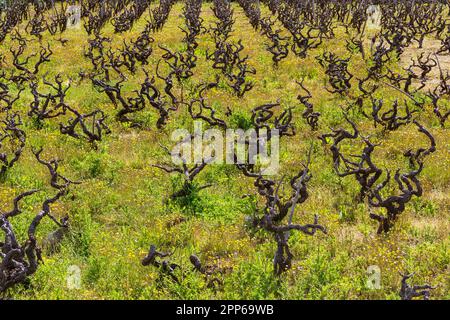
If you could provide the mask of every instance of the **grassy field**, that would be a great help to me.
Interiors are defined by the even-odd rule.
[[[60,118],[46,121],[41,129],[26,116],[32,97],[29,91],[23,94],[15,107],[20,110],[28,138],[25,153],[0,184],[0,208],[10,208],[12,199],[20,192],[34,188],[46,190],[27,199],[23,205],[24,213],[13,220],[14,229],[21,238],[25,237],[29,222],[36,213],[45,196],[54,192],[48,186],[48,173],[35,160],[30,148],[43,146],[45,159],[61,158],[61,174],[83,183],[71,188],[71,194],[53,206],[55,217],[70,216],[70,229],[57,252],[44,255],[44,262],[26,285],[15,286],[8,294],[15,299],[399,299],[401,272],[416,272],[412,282],[418,284],[429,283],[437,287],[432,292],[432,299],[449,299],[450,227],[450,149],[448,128],[442,129],[429,106],[415,116],[436,138],[437,151],[427,158],[421,177],[424,195],[411,201],[389,235],[376,235],[377,223],[370,219],[368,205],[357,202],[359,186],[353,177],[339,178],[333,170],[332,158],[327,146],[323,146],[317,136],[340,126],[348,127],[339,106],[347,106],[348,100],[325,91],[326,76],[314,57],[327,50],[348,57],[343,30],[338,30],[336,39],[330,40],[303,60],[291,54],[275,69],[264,45],[266,39],[252,28],[241,7],[233,3],[235,20],[232,40],[242,40],[249,62],[258,71],[252,78],[256,86],[240,100],[224,85],[207,94],[223,119],[228,107],[234,112],[226,119],[235,127],[250,119],[253,107],[279,100],[282,107],[295,106],[294,119],[297,135],[281,142],[281,174],[292,175],[300,170],[312,143],[313,147],[311,170],[313,176],[308,186],[310,198],[296,210],[295,221],[308,224],[317,213],[329,232],[311,237],[298,233],[291,234],[290,245],[294,258],[293,268],[280,277],[273,276],[272,260],[276,245],[270,235],[262,231],[256,233],[245,225],[246,217],[252,214],[259,203],[258,196],[241,197],[245,194],[255,194],[253,182],[232,165],[210,165],[198,178],[198,184],[211,183],[212,187],[201,191],[184,202],[171,201],[168,196],[182,184],[178,176],[166,174],[150,165],[169,161],[160,144],[171,146],[170,135],[177,128],[192,128],[192,120],[184,107],[176,112],[162,131],[156,129],[157,113],[149,107],[135,116],[145,124],[141,129],[127,127],[114,120],[115,110],[105,94],[95,90],[89,79],[79,80],[78,72],[91,68],[90,61],[83,56],[88,38],[84,30],[69,30],[62,36],[69,40],[65,47],[52,35],[45,33],[43,43],[49,42],[54,53],[43,69],[50,79],[60,72],[65,81],[71,79],[67,102],[76,109],[85,112],[100,108],[109,115],[107,122],[112,131],[94,150],[88,143],[59,134]],[[358,113],[351,113],[351,117],[363,133],[383,145],[375,151],[375,159],[380,168],[409,168],[402,151],[410,148],[427,147],[429,142],[412,124],[388,134]],[[163,52],[158,44],[176,50],[185,50],[179,26],[183,26],[182,3],[176,3],[163,30],[155,34],[154,52],[146,69],[152,75]],[[179,284],[161,276],[157,268],[141,266],[140,260],[147,254],[150,243],[164,251],[175,252],[170,260],[182,266]],[[194,86],[204,81],[213,81],[217,73],[205,57],[207,49],[213,50],[214,42],[208,34],[199,36],[198,61],[194,76],[183,84],[187,97]],[[192,270],[188,257],[195,252],[205,263],[232,268],[223,277],[223,286],[208,289],[204,276]],[[315,109],[321,113],[318,132],[312,132],[302,116],[303,108],[296,99],[300,89],[294,81],[303,79],[312,93]],[[146,25],[143,17],[131,31],[116,36],[110,23],[102,32],[112,37],[114,46],[119,46],[124,39],[135,39]],[[369,266],[378,266],[381,271],[381,289],[371,289],[367,286]],[[82,280],[80,289],[67,288],[69,266],[79,266]],[[0,53],[6,57],[1,70],[10,68],[9,48],[12,42],[9,37],[0,45]],[[388,101],[404,98],[397,90],[387,87],[376,93]],[[206,28],[215,21],[210,4],[204,3],[201,16]],[[353,55],[349,68],[358,76],[366,65],[359,55]],[[144,72],[140,71],[125,85],[128,92],[138,88]],[[40,227],[37,238],[41,239],[56,227],[47,219]],[[28,47],[31,52],[40,46],[35,39]],[[270,15],[268,9],[262,6],[262,15]],[[362,146],[347,145],[356,150]],[[157,79],[158,86],[163,88],[163,83]]]

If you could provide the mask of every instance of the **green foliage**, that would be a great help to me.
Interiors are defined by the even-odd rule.
[[[263,205],[255,190],[252,179],[244,177],[233,165],[209,165],[188,188],[186,196],[171,199],[170,195],[184,187],[184,177],[176,174],[168,175],[150,165],[169,161],[159,144],[171,146],[170,133],[177,128],[190,128],[192,121],[184,106],[174,113],[163,130],[156,130],[157,111],[149,108],[133,116],[143,127],[135,128],[115,122],[117,110],[104,94],[95,90],[89,80],[74,81],[68,95],[70,105],[87,112],[98,108],[105,111],[112,133],[95,147],[59,133],[59,118],[40,122],[26,116],[31,96],[24,94],[18,104],[28,139],[25,154],[0,182],[0,209],[10,208],[12,199],[21,191],[36,188],[43,191],[22,202],[24,214],[14,219],[14,227],[22,242],[31,220],[39,210],[43,199],[52,192],[48,187],[48,176],[29,150],[43,145],[46,155],[62,158],[61,169],[66,176],[82,182],[53,209],[56,218],[69,215],[70,230],[57,253],[44,256],[44,262],[26,284],[19,285],[7,293],[15,299],[398,299],[399,272],[416,272],[414,282],[437,285],[432,298],[449,299],[448,268],[450,264],[449,213],[449,196],[450,176],[448,150],[448,132],[436,123],[429,105],[417,116],[436,138],[439,148],[427,161],[422,175],[425,196],[413,199],[399,218],[398,227],[386,237],[376,236],[376,223],[368,217],[368,204],[358,201],[359,185],[351,177],[341,178],[335,174],[329,149],[317,139],[318,134],[342,127],[349,129],[340,107],[347,108],[352,97],[334,97],[323,89],[327,79],[313,58],[323,49],[313,50],[305,60],[291,54],[275,70],[260,34],[252,29],[239,6],[233,2],[233,9],[243,18],[236,19],[232,38],[242,39],[249,62],[258,72],[251,78],[256,87],[239,100],[222,77],[217,88],[207,94],[219,117],[226,120],[231,128],[252,129],[251,111],[254,107],[280,99],[281,106],[293,106],[297,135],[281,142],[282,166],[280,176],[298,171],[309,147],[313,145],[311,169],[313,177],[308,186],[309,200],[296,209],[294,221],[309,224],[315,214],[320,214],[320,222],[328,228],[328,234],[311,237],[294,231],[289,241],[294,256],[292,269],[279,278],[273,275],[274,241],[267,233],[254,228],[251,219]],[[402,153],[404,145],[416,148],[424,144],[409,127],[392,134],[373,129],[373,123],[355,108],[349,113],[364,135],[383,143],[375,158],[381,168],[408,168]],[[45,65],[42,72],[58,73],[77,80],[79,71],[91,67],[83,55],[83,45],[88,40],[84,31],[68,30],[63,36],[69,40],[65,48],[53,37],[45,33],[54,51],[51,64]],[[179,27],[183,22],[179,15],[183,7],[181,2],[175,5],[163,31],[155,33],[154,53],[145,69],[152,73],[163,52],[157,45],[166,45],[174,49],[185,49]],[[214,44],[208,33],[199,36],[198,59],[194,77],[182,83],[185,97],[193,97],[192,88],[206,81],[213,81],[217,72],[205,58],[207,48],[213,48]],[[140,263],[151,244],[174,254],[169,258],[183,268],[177,271],[181,284],[176,283],[153,266],[143,267]],[[208,288],[204,275],[191,270],[189,255],[197,253],[206,264],[226,266],[231,270],[222,275],[223,285],[216,289]],[[303,79],[311,92],[315,109],[321,113],[318,132],[312,132],[302,117],[303,109],[296,99],[299,89],[295,82]],[[143,17],[131,31],[115,36],[109,23],[103,31],[105,36],[113,36],[113,46],[135,39],[146,23]],[[382,290],[367,288],[367,267],[378,264],[382,270]],[[72,290],[67,287],[68,268],[73,265],[80,267],[82,278],[81,288]],[[329,44],[329,50],[345,53],[345,31],[338,27],[336,39]],[[129,75],[129,82],[123,91],[128,94],[138,88],[143,76],[140,69],[136,76]],[[362,77],[366,66],[352,60],[351,67],[357,77]],[[396,99],[399,92],[384,88],[377,98]],[[205,27],[215,21],[212,12],[205,7],[202,13]],[[49,221],[39,230],[39,241],[55,228]],[[346,151],[353,152],[359,145],[343,145]],[[3,53],[9,50],[8,38],[0,47]],[[162,92],[165,84],[156,78],[156,84]],[[228,106],[233,113],[226,117]],[[263,5],[263,15],[269,10]]]

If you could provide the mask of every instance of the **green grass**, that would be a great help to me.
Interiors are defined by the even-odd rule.
[[[192,126],[189,114],[183,109],[176,113],[161,132],[156,129],[157,114],[149,108],[138,115],[149,127],[141,130],[122,125],[114,120],[115,111],[105,95],[95,91],[89,80],[73,83],[68,95],[68,103],[85,113],[101,107],[108,115],[107,125],[113,130],[93,151],[89,144],[59,134],[58,119],[47,121],[39,131],[26,114],[32,95],[24,94],[17,105],[21,113],[28,138],[26,152],[0,185],[0,208],[9,207],[15,195],[30,188],[42,188],[47,191],[33,196],[23,202],[24,214],[12,220],[19,239],[24,239],[29,223],[49,189],[47,172],[34,159],[31,147],[44,146],[44,158],[62,158],[61,173],[83,183],[72,188],[72,194],[54,206],[53,211],[56,217],[70,216],[70,232],[57,253],[44,256],[44,262],[26,285],[18,285],[8,293],[15,299],[397,299],[401,278],[399,272],[417,272],[413,280],[416,284],[430,283],[438,287],[432,292],[432,298],[449,300],[450,226],[450,175],[448,129],[440,129],[428,105],[418,118],[436,137],[438,150],[427,159],[422,175],[424,196],[409,203],[392,233],[386,236],[376,236],[376,223],[369,218],[367,205],[357,203],[358,186],[352,177],[340,179],[333,171],[331,156],[301,117],[302,107],[296,107],[294,113],[297,135],[282,142],[282,174],[288,174],[300,169],[310,145],[314,144],[311,169],[313,177],[309,185],[310,198],[296,210],[296,222],[310,222],[316,212],[330,232],[310,237],[295,232],[290,240],[294,261],[293,268],[280,278],[273,277],[271,266],[276,242],[265,232],[254,233],[245,225],[246,218],[254,212],[257,198],[242,198],[242,194],[255,193],[252,180],[245,178],[232,166],[211,166],[198,176],[197,184],[213,183],[212,187],[198,192],[184,202],[166,201],[181,182],[150,165],[169,160],[158,144],[170,145],[170,134],[175,128]],[[344,124],[340,105],[345,105],[346,99],[333,96],[324,90],[325,74],[314,58],[327,49],[346,56],[343,32],[301,61],[292,54],[274,70],[271,65],[271,57],[264,47],[265,38],[253,30],[241,8],[233,4],[236,20],[232,40],[242,39],[250,65],[256,67],[255,88],[239,100],[226,88],[214,89],[208,96],[223,118],[228,106],[234,112],[229,121],[233,127],[247,129],[250,125],[251,108],[280,99],[282,107],[297,105],[298,87],[294,81],[306,77],[305,84],[312,91],[315,108],[321,113],[319,133]],[[90,62],[83,57],[83,45],[88,45],[85,31],[68,30],[63,37],[70,40],[65,48],[49,34],[44,34],[44,42],[49,41],[54,53],[42,73],[49,72],[49,77],[61,72],[64,79],[75,78],[80,70],[90,68]],[[428,141],[411,125],[383,137],[374,157],[381,168],[408,168],[400,152],[409,147],[427,146]],[[161,53],[158,44],[177,50],[183,35],[177,27],[185,22],[180,16],[183,4],[176,3],[163,30],[155,34],[154,52],[146,69],[153,75]],[[140,261],[146,254],[151,243],[164,251],[175,251],[171,259],[183,268],[178,285],[163,276],[154,268],[141,266]],[[223,285],[218,289],[208,288],[203,275],[191,271],[189,257],[194,252],[207,264],[219,264],[233,269],[223,276]],[[201,53],[192,84],[214,80],[216,72]],[[131,31],[115,37],[109,23],[103,34],[113,36],[113,46],[119,46],[123,39],[135,39],[146,23],[143,17]],[[366,287],[367,267],[378,265],[382,270],[381,289],[372,291]],[[82,285],[77,291],[67,288],[68,268],[74,264],[81,269]],[[364,134],[379,137],[371,122],[352,114]],[[211,37],[205,33],[199,37],[199,53],[215,47]],[[204,3],[202,15],[206,27],[215,21],[209,3]],[[56,227],[48,219],[43,221],[38,233],[40,239]],[[139,71],[136,77],[131,76],[126,90],[136,89],[144,74]],[[398,92],[385,87],[381,92],[387,101],[400,97]],[[8,66],[10,38],[0,45],[0,52],[6,55],[6,70]],[[355,55],[350,68],[357,74],[364,62]],[[167,224],[182,216],[187,220],[168,229]],[[35,41],[29,45],[31,51],[39,47]],[[263,6],[263,16],[270,12]]]

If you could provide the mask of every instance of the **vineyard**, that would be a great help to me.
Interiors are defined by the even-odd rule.
[[[403,0],[258,0],[179,0],[9,0],[0,2],[0,300],[45,299],[274,299],[298,300],[309,299],[450,299],[450,2],[446,0],[415,1]],[[236,149],[226,150],[230,161],[174,161],[175,131],[194,132],[200,126],[217,137],[235,130],[254,132],[260,152],[262,139],[277,155],[276,170],[268,174],[262,162],[239,159]],[[205,133],[198,143],[198,131],[183,141],[204,146],[210,137]],[[253,148],[252,141],[244,141],[244,150]]]

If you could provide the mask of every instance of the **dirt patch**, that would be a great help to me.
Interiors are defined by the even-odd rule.
[[[358,230],[356,226],[343,226],[339,232],[337,234],[337,238],[342,242],[358,243],[362,243],[364,241],[365,237],[363,233]]]
[[[415,44],[405,49],[405,50],[401,57],[400,63],[402,67],[407,68],[412,64],[412,58],[416,61],[421,54],[424,54],[425,59],[430,53],[432,59],[436,59],[435,54],[441,47],[441,41],[434,39],[425,39],[423,46],[424,47],[420,49],[417,44]],[[436,65],[432,70],[428,76],[428,80],[426,85],[423,90],[427,91],[436,87],[440,82],[440,70]],[[441,68],[444,74],[450,70],[450,55],[437,55]]]

